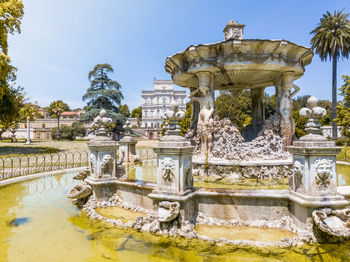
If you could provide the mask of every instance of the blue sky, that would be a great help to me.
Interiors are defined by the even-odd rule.
[[[252,0],[238,1],[178,0],[174,1],[162,0],[59,0],[23,0],[25,13],[22,23],[22,33],[9,37],[9,54],[12,60],[12,64],[18,68],[17,85],[22,85],[31,101],[38,101],[40,106],[48,106],[51,101],[60,99],[69,104],[71,108],[82,107],[86,104],[80,99],[89,86],[88,73],[98,63],[110,63],[115,71],[109,76],[121,84],[124,97],[123,103],[128,104],[131,109],[141,105],[141,89],[152,89],[153,77],[170,80],[171,76],[163,70],[166,57],[183,50],[193,44],[210,43],[224,40],[223,29],[228,21],[232,19],[246,25],[244,38],[283,39],[309,47],[310,33],[319,21],[323,13],[345,8],[345,12],[350,12],[350,0],[318,0],[270,1]],[[295,83],[301,87],[300,95],[314,95],[321,99],[331,99],[331,62],[323,63],[316,54],[311,65],[307,66],[304,76]],[[341,75],[350,73],[350,60],[339,61],[338,68],[338,87],[342,84]]]

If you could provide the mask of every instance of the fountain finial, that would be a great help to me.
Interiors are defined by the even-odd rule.
[[[305,128],[307,135],[301,138],[300,140],[326,140],[326,139],[323,135],[322,137],[321,125],[318,120],[324,116],[326,115],[326,110],[323,108],[317,106],[318,100],[316,97],[312,96],[308,98],[306,107],[300,109],[299,114],[302,117],[306,117],[308,120],[305,126]]]
[[[96,136],[107,136],[108,134],[108,126],[112,123],[112,119],[107,117],[107,113],[106,110],[102,109],[99,114],[94,120],[93,123],[93,127],[97,128],[96,129]]]
[[[180,127],[178,123],[178,121],[179,121],[185,118],[185,112],[181,111],[178,110],[178,104],[174,101],[172,101],[169,106],[169,109],[164,113],[164,117],[165,119],[170,121],[170,123],[168,127],[167,128],[167,135],[173,135],[178,136],[180,132]]]
[[[237,21],[233,22],[233,20],[230,20],[225,27],[223,31],[225,34],[225,40],[234,39],[243,39],[243,28],[246,26],[243,24],[239,24]]]

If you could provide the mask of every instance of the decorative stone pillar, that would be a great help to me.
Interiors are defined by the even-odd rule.
[[[329,199],[337,195],[336,161],[336,155],[340,152],[341,148],[335,146],[333,141],[329,141],[323,136],[321,134],[320,124],[318,120],[326,114],[326,110],[317,106],[318,100],[312,96],[307,100],[307,107],[300,110],[300,116],[308,118],[306,129],[307,135],[301,137],[299,141],[294,142],[292,146],[288,147],[289,152],[293,154],[293,166],[294,164],[293,176],[290,180],[290,189],[298,195],[304,198],[315,199]]]
[[[177,104],[173,102],[170,106],[169,110],[165,112],[165,116],[170,122],[166,135],[161,138],[158,146],[154,149],[157,154],[157,189],[152,192],[149,196],[154,200],[155,209],[157,209],[160,202],[166,200],[180,203],[180,213],[182,218],[186,220],[193,216],[194,209],[191,206],[192,202],[190,200],[193,186],[192,169],[192,155],[194,148],[185,138],[179,135],[180,130],[179,128],[178,121],[184,119],[185,115],[184,111],[178,111]]]
[[[30,118],[28,115],[27,120],[27,139],[26,144],[31,144],[30,135]]]
[[[264,92],[265,88],[254,88],[256,89],[251,89],[252,112],[252,124],[251,122],[253,135],[255,138],[258,133],[259,133],[263,126],[265,121],[264,99]]]
[[[90,152],[90,163],[91,173],[89,177],[88,176],[89,181],[97,181],[117,177],[117,172],[116,153],[117,145],[115,141],[108,137],[108,125],[111,124],[112,120],[106,117],[106,110],[101,110],[100,114],[94,120],[93,124],[96,129],[96,135],[87,145]]]
[[[134,162],[139,160],[139,156],[136,155],[136,143],[137,143],[136,139],[130,136],[131,126],[130,121],[129,123],[128,119],[123,127],[125,130],[125,135],[119,142],[119,160],[122,160],[123,163],[134,163]]]

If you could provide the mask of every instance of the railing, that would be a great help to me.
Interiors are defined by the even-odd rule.
[[[140,156],[140,160],[146,160],[155,159],[157,158],[157,154],[155,153],[153,148],[136,148],[136,154]]]
[[[83,151],[79,152],[65,152],[49,154],[42,154],[26,156],[21,156],[0,158],[0,180],[1,180],[13,177],[38,173],[52,171],[78,167],[88,166],[89,160],[87,151]]]

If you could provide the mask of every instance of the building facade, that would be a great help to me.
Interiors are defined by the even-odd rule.
[[[162,117],[166,111],[169,107],[170,103],[174,101],[178,103],[179,109],[185,111],[186,109],[186,91],[184,90],[178,91],[174,89],[174,85],[173,81],[169,80],[158,80],[154,79],[153,84],[155,90],[142,90],[142,128],[156,129],[160,129],[161,125],[164,121]]]

